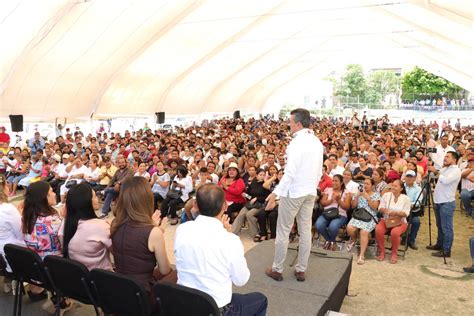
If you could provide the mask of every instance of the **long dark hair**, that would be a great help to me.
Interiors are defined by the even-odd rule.
[[[97,218],[93,208],[92,201],[93,194],[91,186],[87,182],[83,182],[74,186],[68,191],[66,198],[66,207],[67,213],[65,219],[64,230],[63,245],[62,251],[65,258],[69,258],[68,251],[69,241],[73,238],[77,230],[79,220],[87,220]]]
[[[24,205],[24,209],[22,215],[22,232],[26,234],[30,234],[32,233],[38,216],[47,216],[57,214],[56,210],[49,205],[48,200],[48,194],[51,187],[47,182],[43,181],[38,181],[29,185],[26,190],[25,194]]]
[[[343,176],[339,174],[335,174],[333,177],[334,179],[334,177],[338,178],[341,183],[341,194],[343,194],[345,190],[345,185],[343,181]]]

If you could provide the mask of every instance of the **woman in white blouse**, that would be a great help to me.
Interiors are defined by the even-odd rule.
[[[10,243],[22,246],[25,246],[21,228],[22,223],[20,214],[16,207],[8,203],[8,199],[9,189],[7,185],[5,176],[0,174],[0,265],[5,265],[1,268],[11,272],[11,270],[5,259],[3,250],[5,245]],[[4,277],[4,293],[10,293],[12,290],[11,280]]]
[[[150,179],[150,175],[147,171],[147,164],[143,162],[139,164],[137,172],[133,175],[136,176],[137,178],[137,176],[146,178],[148,180]]]
[[[376,227],[376,237],[379,253],[377,260],[383,261],[385,257],[385,253],[384,236],[387,231],[390,231],[391,242],[392,246],[390,263],[395,264],[398,258],[397,251],[400,244],[401,236],[407,229],[407,216],[409,215],[411,207],[411,202],[409,197],[405,193],[405,189],[400,180],[396,180],[391,184],[390,191],[383,195],[379,207],[379,212],[383,214],[383,218],[379,222]],[[395,226],[388,229],[386,223],[393,220],[400,222]]]
[[[167,196],[163,201],[160,208],[162,218],[169,215],[170,219],[169,223],[172,225],[176,225],[178,222],[177,214],[176,214],[179,205],[185,203],[189,198],[189,194],[193,189],[192,177],[188,175],[188,171],[185,166],[179,165],[176,169],[176,177],[174,178]],[[170,195],[170,191],[175,193],[171,194]]]
[[[84,175],[84,179],[92,186],[98,185],[100,173],[100,169],[98,166],[98,161],[94,159],[91,159],[89,163],[89,167]]]

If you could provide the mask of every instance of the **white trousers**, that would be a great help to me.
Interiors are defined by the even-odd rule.
[[[297,198],[281,197],[279,202],[275,246],[275,253],[272,270],[282,274],[286,257],[289,240],[289,235],[295,219],[297,221],[299,237],[299,244],[298,259],[295,268],[296,272],[304,272],[306,270],[311,249],[311,238],[312,216],[313,208],[316,196],[312,195],[309,195]]]

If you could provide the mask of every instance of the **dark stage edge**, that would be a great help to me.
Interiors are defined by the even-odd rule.
[[[287,255],[283,275],[283,281],[279,282],[272,279],[265,275],[265,269],[271,266],[274,254],[274,241],[264,241],[246,253],[247,262],[251,273],[250,281],[243,287],[234,287],[234,292],[240,293],[261,292],[267,296],[269,302],[267,315],[273,316],[278,315],[323,315],[328,311],[339,311],[348,289],[352,266],[352,256],[345,253],[325,251],[318,248],[313,248],[309,260],[308,269],[305,274],[307,279],[304,283],[296,281],[292,264],[296,263],[295,258],[297,254],[296,245],[290,245]]]

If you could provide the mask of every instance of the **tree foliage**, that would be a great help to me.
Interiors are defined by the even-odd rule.
[[[402,95],[402,99],[418,99],[424,97],[437,97],[448,96],[451,98],[460,98],[464,90],[461,87],[441,77],[435,75],[425,70],[418,67],[415,67],[414,69],[404,74],[401,81],[401,85],[403,93]]]
[[[395,72],[391,71],[383,70],[378,70],[370,73],[368,77],[368,84],[366,96],[368,97],[366,99],[369,104],[381,104],[386,97],[391,94],[398,94],[398,85],[399,79]]]
[[[362,99],[365,97],[367,87],[367,83],[362,66],[357,64],[350,64],[346,66],[345,71],[339,81],[336,81],[335,95],[347,97],[358,97]]]
[[[344,73],[338,79],[333,75],[326,79],[334,83],[334,95],[341,97],[345,101],[349,103],[366,104],[370,107],[378,107],[389,94],[398,94],[399,91],[398,84],[399,79],[395,73],[395,72],[387,70],[379,70],[371,72],[369,75],[366,75],[362,66],[358,64],[351,64],[346,66]]]

